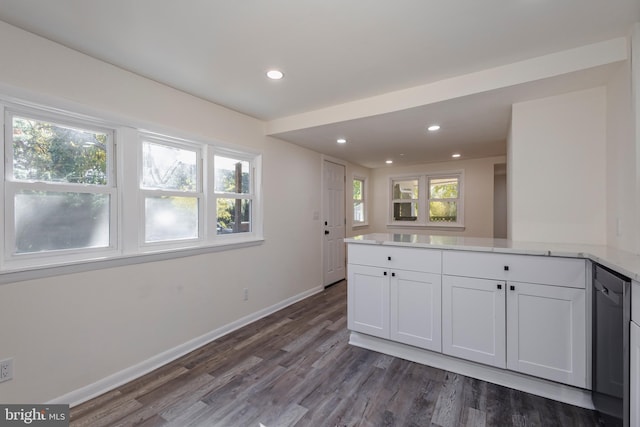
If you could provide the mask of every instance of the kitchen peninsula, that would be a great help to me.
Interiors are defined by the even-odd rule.
[[[593,408],[591,397],[592,264],[597,263],[632,279],[634,289],[640,288],[640,256],[601,246],[517,242],[499,239],[413,234],[383,234],[359,235],[345,240],[348,245],[348,324],[351,344],[583,407]],[[632,403],[634,398],[634,345],[632,328]],[[640,292],[636,290],[634,298],[639,297],[635,310],[640,311]]]

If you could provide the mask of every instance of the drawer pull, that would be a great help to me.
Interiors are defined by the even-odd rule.
[[[394,272],[392,272],[392,277],[395,277],[396,275],[396,273]]]
[[[387,277],[387,272],[386,271],[383,273],[385,277],[386,275]]]
[[[388,256],[388,261],[391,261],[391,256]]]
[[[509,271],[509,266],[504,266],[504,271]]]
[[[513,291],[515,290],[515,286],[514,285],[510,285],[510,290]]]
[[[497,284],[497,289],[501,290],[502,288],[502,284]]]

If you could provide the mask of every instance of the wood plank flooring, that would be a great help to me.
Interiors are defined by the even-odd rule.
[[[289,426],[536,426],[598,426],[594,412],[348,345],[348,332],[346,328],[346,283],[342,282],[321,293],[264,318],[213,342],[147,375],[71,409],[71,427],[128,426],[256,426],[276,427]]]

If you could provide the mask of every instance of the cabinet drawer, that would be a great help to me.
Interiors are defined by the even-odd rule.
[[[442,267],[442,256],[440,250],[416,248],[407,248],[377,245],[349,244],[348,249],[348,263],[351,264],[373,266],[393,269],[414,271],[432,273],[441,273]]]
[[[416,248],[387,247],[387,261],[390,256],[389,267],[394,269],[415,271],[440,274],[442,270],[442,253],[440,250]]]
[[[380,267],[387,267],[388,262],[385,248],[379,245],[353,244],[348,244],[348,263],[351,264],[364,265]]]
[[[584,289],[586,285],[586,271],[585,260],[581,259],[539,256],[519,255],[456,251],[443,251],[443,274],[533,283],[580,288]]]

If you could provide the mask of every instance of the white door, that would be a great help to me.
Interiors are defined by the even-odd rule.
[[[389,335],[389,289],[390,283],[388,270],[382,268],[350,264],[348,284],[348,314],[347,323],[350,330],[388,339]]]
[[[323,265],[324,287],[345,279],[345,246],[344,242],[345,234],[345,167],[328,161],[324,161],[323,180],[323,228],[324,232],[323,249]]]
[[[434,351],[441,352],[441,275],[403,270],[392,270],[391,276],[390,291],[390,339]]]
[[[505,319],[505,309],[504,282],[492,280],[442,275],[442,352],[454,356],[469,360],[502,368],[506,368]]]
[[[585,290],[572,288],[515,282],[508,282],[507,301],[507,368],[516,371],[584,388],[586,387],[586,315]]]

